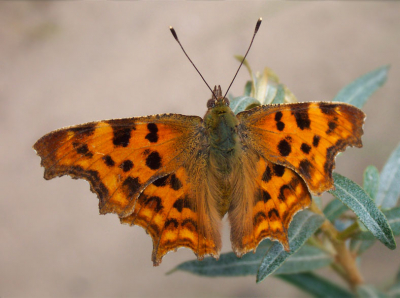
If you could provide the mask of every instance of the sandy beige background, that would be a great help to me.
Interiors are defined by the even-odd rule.
[[[195,256],[187,249],[167,255],[159,268],[153,268],[150,258],[152,246],[150,237],[140,228],[120,225],[116,215],[99,216],[96,198],[85,181],[76,181],[66,177],[49,181],[43,180],[43,170],[31,146],[43,134],[61,127],[96,120],[170,112],[202,116],[210,94],[171,36],[167,26],[174,25],[186,49],[211,86],[220,83],[225,91],[238,65],[232,55],[245,53],[258,17],[262,16],[264,21],[248,58],[255,71],[270,66],[301,101],[332,99],[341,88],[359,76],[389,62],[392,66],[387,84],[376,93],[364,109],[367,114],[363,149],[350,149],[337,159],[337,171],[361,183],[363,169],[371,163],[380,168],[399,141],[400,109],[400,3],[384,2],[113,2],[0,2],[0,9],[0,165],[0,180],[2,193],[0,201],[0,297],[194,297],[305,296],[294,288],[272,277],[257,286],[254,277],[236,278],[202,278],[183,273],[165,276],[166,271]],[[392,252],[379,243],[365,255],[360,267],[367,281],[379,284],[394,274],[400,264],[399,250]],[[240,95],[249,74],[242,69],[232,89],[233,94]],[[230,250],[228,225],[225,221],[223,253]]]

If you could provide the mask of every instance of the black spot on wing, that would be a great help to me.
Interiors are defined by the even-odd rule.
[[[278,211],[274,208],[275,209],[271,209],[268,213],[268,217],[271,218],[275,217],[279,218],[280,217]]]
[[[254,226],[256,226],[261,222],[265,220],[267,220],[267,218],[265,214],[265,213],[260,211],[260,212],[257,213],[254,217],[253,222]]]
[[[192,230],[196,231],[197,229],[197,223],[193,220],[189,218],[187,218],[183,220],[181,226],[184,227],[184,226],[191,230]],[[192,227],[189,226],[191,225]]]
[[[153,151],[147,156],[146,160],[146,164],[150,169],[155,170],[159,169],[161,166],[161,157],[157,151]]]
[[[280,121],[283,115],[281,111],[278,111],[275,115],[275,121],[278,121],[276,122]]]
[[[283,115],[282,112],[278,111],[275,115],[275,119],[277,128],[279,131],[283,131],[283,130],[285,126],[284,122],[280,121]]]
[[[306,129],[310,129],[310,125],[311,121],[310,121],[307,109],[303,109],[299,111],[294,110],[293,112],[292,110],[292,115],[294,115],[298,127],[302,130]],[[308,107],[309,105],[310,104],[303,103],[303,105]]]
[[[140,182],[139,184],[139,178],[137,177],[134,178],[129,176],[129,177],[126,178],[122,185],[123,188],[127,194],[127,195],[129,198],[133,196],[140,188],[142,186]]]
[[[283,130],[285,126],[284,122],[277,122],[276,124],[277,128],[279,131],[283,131]]]
[[[331,115],[335,114],[335,107],[338,105],[336,104],[320,103],[319,102],[319,107],[322,113],[327,115]]]
[[[155,143],[158,141],[158,129],[157,125],[153,123],[149,123],[147,126],[149,132],[146,136],[145,138],[150,141],[150,142]]]
[[[332,133],[336,128],[337,127],[337,123],[333,121],[329,121],[331,122],[328,122],[328,130],[325,132],[328,134]]]
[[[313,140],[313,145],[314,147],[318,147],[320,139],[320,136],[316,135],[314,135]]]
[[[157,196],[151,196],[153,197],[149,197],[145,202],[145,205],[147,205],[151,204],[151,207],[153,207],[155,203],[156,205],[154,211],[158,213],[160,211],[163,209],[163,204],[162,206],[161,198]]]
[[[153,186],[154,185],[158,187],[162,187],[166,186],[167,179],[169,178],[169,175],[159,178],[153,182]]]
[[[134,165],[132,161],[130,160],[126,160],[124,161],[120,164],[120,168],[125,172],[126,172],[130,171],[133,167]]]
[[[309,154],[310,150],[311,150],[311,146],[307,145],[309,144],[303,143],[302,144],[300,148],[302,152],[303,151],[305,154]]]
[[[271,196],[267,191],[263,190],[262,193],[262,198],[265,204],[266,203],[271,199]]]
[[[174,208],[178,210],[178,212],[182,212],[182,210],[184,206],[184,200],[182,199],[178,199],[178,201],[177,199],[173,205]]]
[[[113,132],[113,144],[118,147],[126,147],[128,146],[130,141],[132,128],[128,127],[112,126]]]
[[[277,164],[274,164],[273,166],[275,175],[279,177],[282,177],[283,176],[285,171],[285,167],[281,165]]]
[[[291,152],[291,146],[288,142],[288,141],[284,139],[280,141],[278,145],[278,150],[281,156],[288,156]]]
[[[80,125],[76,127],[69,128],[69,131],[71,131],[75,133],[75,134],[79,134],[80,137],[86,137],[90,136],[94,133],[95,129],[96,123],[90,123],[86,124]]]
[[[311,171],[313,167],[311,163],[306,159],[304,159],[300,161],[299,166],[299,173],[304,177],[308,179],[311,179]]]
[[[177,220],[172,218],[171,218],[167,220],[166,221],[164,225],[165,228],[168,229],[166,228],[171,228],[170,226],[172,223],[173,227],[173,228],[177,228],[179,224]]]
[[[269,166],[267,166],[265,171],[264,172],[262,176],[262,181],[266,182],[270,181],[270,180],[272,177],[272,172]]]
[[[281,185],[279,196],[278,194],[278,199],[282,201],[285,201],[286,199],[285,194],[285,190],[290,190],[290,187],[287,185],[283,185],[282,187]]]
[[[172,174],[170,177],[170,185],[172,189],[176,191],[180,189],[181,187],[182,189],[182,184],[180,180],[179,181],[179,177],[178,179],[175,174]]]
[[[109,167],[113,167],[115,164],[114,160],[110,157],[112,156],[106,155],[102,157],[102,158],[107,166]]]
[[[78,154],[82,155],[89,158],[93,157],[93,153],[89,151],[87,144],[81,144],[77,142],[75,142],[74,141],[73,146]]]

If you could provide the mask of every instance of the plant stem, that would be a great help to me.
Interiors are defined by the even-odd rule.
[[[359,231],[359,229],[357,221],[354,222],[354,223],[338,234],[338,239],[343,241],[346,240],[352,236]]]
[[[322,225],[321,229],[328,238],[332,244],[336,251],[336,260],[343,270],[343,273],[339,274],[346,279],[353,291],[356,287],[356,286],[363,283],[363,279],[357,267],[355,259],[347,248],[344,241],[339,238],[340,233],[336,229],[329,220],[326,219]],[[323,213],[313,201],[309,209],[315,213],[323,215]],[[338,268],[333,267],[335,271],[340,272]]]

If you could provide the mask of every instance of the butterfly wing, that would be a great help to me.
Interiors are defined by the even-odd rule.
[[[35,143],[34,148],[42,159],[41,163],[45,170],[45,179],[68,175],[76,179],[81,178],[89,181],[92,191],[98,195],[100,214],[117,213],[123,223],[140,225],[152,236],[154,249],[152,258],[154,265],[158,265],[163,255],[182,246],[191,248],[200,259],[207,254],[218,256],[220,248],[219,221],[214,203],[207,195],[205,153],[201,151],[205,142],[202,119],[198,117],[173,114],[151,116],[95,122],[64,128],[47,134]]]
[[[309,206],[311,202],[311,197],[309,192],[305,183],[297,173],[290,169],[280,165],[274,164],[262,157],[252,150],[244,148],[242,154],[243,168],[239,173],[244,173],[242,178],[238,175],[246,189],[241,196],[237,192],[233,196],[229,211],[229,219],[231,226],[231,237],[232,247],[236,255],[240,256],[252,250],[256,249],[258,245],[263,239],[268,238],[280,241],[286,250],[290,250],[287,236],[287,232],[290,223],[294,215],[299,211]]]
[[[308,103],[298,103],[264,106],[260,106],[248,111],[241,112],[237,116],[241,124],[242,135],[245,143],[256,150],[258,154],[273,163],[282,165],[293,170],[303,178],[312,193],[318,195],[325,191],[333,188],[332,170],[335,164],[334,159],[338,152],[344,151],[347,146],[362,147],[361,137],[363,133],[362,126],[366,115],[356,107],[344,103],[310,102]]]
[[[255,250],[261,240],[268,238],[277,240],[289,251],[287,231],[294,215],[299,211],[309,206],[311,202],[310,192],[318,194],[333,187],[332,171],[336,154],[349,146],[361,147],[362,124],[365,117],[364,113],[352,106],[345,104],[320,102],[322,103],[303,103],[261,106],[250,110],[242,112],[237,115],[240,123],[238,131],[243,144],[242,155],[243,164],[251,166],[244,167],[242,172],[251,179],[242,178],[242,184],[247,185],[246,196],[234,196],[229,211],[229,217],[231,225],[231,238],[233,250],[239,256],[251,250]]]

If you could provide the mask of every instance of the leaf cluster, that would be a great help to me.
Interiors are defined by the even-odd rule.
[[[207,277],[227,277],[255,275],[258,283],[271,275],[295,286],[314,296],[350,297],[356,295],[363,297],[400,297],[400,272],[389,287],[381,289],[369,284],[365,284],[357,266],[362,254],[378,240],[391,250],[396,248],[394,236],[400,235],[400,209],[397,205],[400,194],[400,143],[390,156],[380,173],[372,164],[365,169],[362,186],[337,173],[333,173],[335,189],[328,192],[334,197],[321,212],[320,198],[314,198],[311,208],[297,213],[290,225],[288,235],[291,252],[286,252],[280,243],[266,239],[259,246],[254,254],[250,253],[238,259],[233,252],[221,254],[219,261],[209,257],[201,262],[195,260],[182,263],[169,272],[184,271]],[[297,102],[296,97],[279,80],[278,76],[267,67],[262,73],[253,73],[247,61],[243,62],[248,70],[252,79],[246,83],[243,96],[235,97],[229,95],[232,109],[235,114],[261,104],[275,104]],[[360,108],[364,105],[373,92],[383,85],[387,78],[388,66],[383,66],[362,76],[342,89],[333,100],[348,103]],[[324,278],[314,271],[329,266],[348,283],[350,288],[346,289]],[[244,57],[236,56],[240,62]]]

